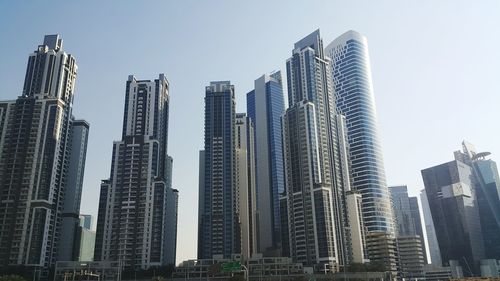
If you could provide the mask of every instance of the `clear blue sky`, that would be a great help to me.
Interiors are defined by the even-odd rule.
[[[178,261],[196,257],[198,173],[198,150],[203,148],[203,107],[204,87],[212,80],[230,80],[236,87],[238,111],[246,111],[245,94],[253,88],[253,81],[263,73],[284,68],[286,59],[290,56],[293,43],[317,28],[321,29],[325,45],[345,31],[353,28],[368,37],[377,109],[388,184],[408,184],[413,195],[423,188],[420,170],[452,159],[454,150],[459,149],[462,140],[467,139],[481,150],[492,151],[492,159],[500,159],[500,20],[500,1],[371,0],[361,1],[80,1],[0,1],[0,100],[14,99],[21,93],[27,57],[43,39],[43,35],[57,33],[63,37],[65,50],[75,56],[79,65],[73,114],[89,121],[91,125],[81,212],[96,215],[100,180],[109,177],[112,142],[120,139],[124,99],[125,81],[130,73],[141,79],[155,79],[159,73],[165,73],[171,84],[171,102],[169,152],[174,158],[173,186],[180,190],[178,246]]]

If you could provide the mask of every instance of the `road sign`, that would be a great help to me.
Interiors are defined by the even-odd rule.
[[[240,271],[241,269],[241,263],[237,261],[233,262],[229,262],[225,263],[222,264],[222,272],[227,272]]]

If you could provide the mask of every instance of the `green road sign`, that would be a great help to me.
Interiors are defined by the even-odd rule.
[[[227,272],[240,271],[241,269],[241,263],[237,261],[235,262],[231,262],[223,263],[222,266],[222,272]]]

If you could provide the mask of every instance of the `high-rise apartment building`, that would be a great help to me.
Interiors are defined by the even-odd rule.
[[[229,81],[210,82],[205,91],[205,149],[200,154],[200,171],[198,233],[198,259],[207,259],[215,257],[231,258],[231,254],[239,254],[241,250],[237,208],[235,164],[236,166],[235,143],[235,129],[236,121],[234,87]]]
[[[479,261],[484,258],[484,248],[476,192],[474,184],[474,177],[472,168],[468,165],[459,160],[455,160],[439,165],[425,169],[421,171],[427,198],[432,217],[443,265],[448,264],[450,260],[457,260],[468,275],[472,275],[478,272]]]
[[[0,267],[21,265],[41,269],[42,275],[47,274],[49,268],[54,265],[59,253],[64,246],[60,247],[63,232],[73,237],[75,222],[68,216],[78,214],[88,130],[88,124],[84,121],[76,121],[72,116],[72,107],[77,70],[75,58],[63,51],[61,38],[57,35],[47,35],[41,45],[29,56],[22,95],[15,100],[0,103]]]
[[[362,207],[364,223],[368,231],[394,233],[393,220],[389,191],[387,186],[381,148],[378,133],[376,112],[367,41],[364,36],[354,31],[348,31],[337,38],[325,48],[325,54],[332,59],[330,68],[333,90],[335,94],[337,113],[345,116],[346,122],[351,164],[352,188],[362,193],[363,200]]]
[[[165,233],[168,228],[176,228],[176,225],[166,225],[167,196],[169,187],[167,184],[168,164],[167,146],[168,128],[169,98],[169,83],[164,75],[160,74],[157,80],[137,80],[132,74],[126,82],[125,101],[122,137],[121,141],[114,141],[111,167],[110,178],[102,181],[100,198],[94,259],[98,261],[121,261],[124,267],[134,269],[146,269],[152,266],[164,265]]]
[[[284,191],[284,173],[281,118],[285,111],[281,72],[277,71],[269,75],[263,75],[255,80],[255,88],[247,94],[247,112],[254,126],[255,138],[255,163],[257,206],[257,224],[258,229],[257,246],[258,252],[266,256],[281,256],[281,230],[279,197]]]
[[[241,255],[244,260],[247,260],[257,253],[257,225],[256,215],[257,211],[256,204],[255,171],[255,157],[254,152],[255,148],[254,139],[254,130],[251,119],[243,113],[236,113],[235,141],[235,151],[236,163],[235,167],[236,181],[235,179],[236,187],[237,207],[241,249]]]
[[[330,61],[324,55],[319,29],[295,43],[291,58],[286,61],[289,106],[283,118],[283,134],[285,169],[286,197],[282,200],[287,209],[283,226],[289,232],[283,236],[283,244],[289,247],[287,252],[297,262],[320,267],[329,267],[333,270],[347,263],[352,254],[350,247],[349,223],[345,200],[345,192],[350,190],[349,168],[347,160],[347,149],[344,132],[344,121],[342,116],[336,114],[335,103],[332,86]]]

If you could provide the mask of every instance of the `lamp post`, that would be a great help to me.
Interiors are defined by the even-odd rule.
[[[244,279],[247,281],[248,281],[248,269],[245,265],[241,265],[241,266],[243,269],[244,275]]]

